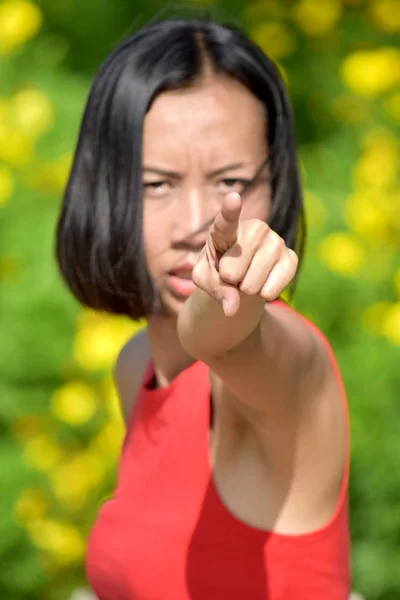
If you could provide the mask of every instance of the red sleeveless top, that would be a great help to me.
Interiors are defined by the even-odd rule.
[[[208,366],[201,362],[195,362],[178,376],[167,388],[151,389],[150,385],[154,372],[150,364],[129,421],[118,472],[118,483],[113,498],[104,503],[89,538],[86,565],[87,577],[99,600],[348,600],[350,591],[349,542],[347,495],[349,468],[348,461],[336,510],[328,523],[322,529],[303,535],[284,535],[258,529],[243,523],[224,506],[214,484],[209,459],[210,391]],[[335,359],[327,340],[320,334],[327,344],[335,371],[343,391],[343,402],[347,423],[348,419],[346,395]]]

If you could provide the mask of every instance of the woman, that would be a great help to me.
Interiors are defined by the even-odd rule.
[[[116,492],[103,506],[89,539],[87,576],[100,600],[264,600],[347,600],[349,593],[349,538],[347,500],[349,449],[347,406],[340,376],[329,344],[316,328],[278,298],[295,278],[301,253],[303,212],[290,104],[276,67],[243,33],[212,21],[173,19],[145,26],[116,49],[100,69],[90,93],[58,228],[57,257],[65,280],[76,297],[86,306],[138,319],[145,317],[149,326],[124,346],[116,364],[116,379],[127,425]]]

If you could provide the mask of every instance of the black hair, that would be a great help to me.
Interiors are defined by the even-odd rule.
[[[56,236],[56,257],[63,277],[73,294],[83,305],[116,314],[125,314],[136,320],[151,315],[157,307],[157,293],[147,270],[142,235],[142,140],[144,119],[154,99],[161,92],[195,85],[203,73],[205,56],[216,72],[225,74],[241,82],[265,105],[268,123],[267,133],[270,164],[271,206],[269,224],[302,259],[305,236],[305,220],[298,165],[292,111],[286,89],[278,69],[259,47],[235,26],[222,24],[214,20],[200,18],[169,18],[144,26],[120,44],[103,63],[94,80],[85,109],[72,167],[65,193]]]

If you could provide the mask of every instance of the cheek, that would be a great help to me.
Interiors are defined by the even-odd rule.
[[[166,225],[165,220],[148,215],[148,211],[144,210],[143,235],[144,247],[147,265],[150,272],[153,276],[159,272],[162,264],[163,257],[170,247],[170,238],[168,228]]]
[[[252,197],[250,197],[244,201],[241,216],[241,220],[254,219],[258,219],[267,223],[270,211],[270,194],[264,194],[260,193]]]

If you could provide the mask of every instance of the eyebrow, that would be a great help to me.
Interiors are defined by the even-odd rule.
[[[182,177],[180,173],[172,171],[162,169],[151,166],[144,166],[142,171],[158,174],[164,176],[173,178],[178,179]],[[215,170],[207,174],[208,177],[214,177],[222,174],[228,171],[237,169],[245,166],[245,163],[242,162],[230,164]]]

